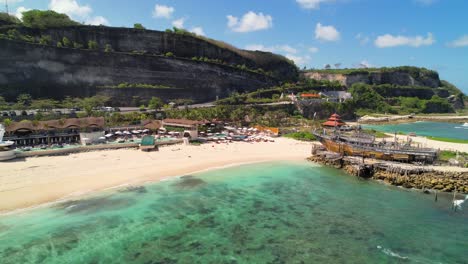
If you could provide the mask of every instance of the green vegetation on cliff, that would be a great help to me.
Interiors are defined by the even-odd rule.
[[[44,11],[40,10],[32,10],[23,12],[23,25],[27,27],[45,29],[43,28],[55,27],[72,26],[79,25],[79,23],[70,19],[67,15],[55,12],[56,11],[48,10]]]
[[[154,89],[170,89],[171,87],[166,85],[154,84],[133,83],[129,83],[125,82],[117,85],[105,86],[97,87],[100,88],[113,88],[118,89],[131,88],[135,88]]]
[[[0,12],[0,26],[5,25],[10,25],[19,24],[22,22],[15,16],[11,15],[4,12]]]
[[[454,108],[446,98],[442,98],[437,95],[434,95],[428,99],[422,99],[415,96],[411,97],[406,96],[402,96],[395,98],[388,98],[389,93],[387,89],[395,89],[393,88],[406,89],[396,86],[392,87],[391,85],[382,85],[374,86],[361,83],[357,83],[352,85],[349,91],[352,93],[356,109],[358,110],[360,115],[370,113],[392,113],[396,114],[425,113],[451,113],[455,112]]]
[[[400,66],[398,67],[392,67],[370,68],[357,68],[359,69],[354,68],[334,69],[316,69],[306,70],[306,72],[314,72],[332,74],[337,74],[350,75],[359,74],[382,73],[405,72],[410,74],[413,78],[417,78],[421,76],[429,76],[438,77],[438,72],[424,68],[409,66]]]

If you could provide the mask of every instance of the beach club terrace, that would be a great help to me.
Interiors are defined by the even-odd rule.
[[[167,129],[171,127],[183,129],[183,137],[189,137],[193,139],[198,138],[198,127],[201,125],[205,125],[211,123],[207,121],[199,121],[184,119],[163,119],[162,122],[163,127]]]
[[[75,118],[55,120],[45,121],[32,121],[26,120],[12,123],[6,127],[5,140],[13,141],[18,146],[26,146],[46,144],[76,143],[80,143],[80,132],[85,132],[90,133],[98,131],[103,131],[105,122],[103,117],[88,117],[84,118]]]

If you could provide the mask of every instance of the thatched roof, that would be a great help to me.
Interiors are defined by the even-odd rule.
[[[162,124],[160,120],[146,120],[142,122],[144,128],[155,131],[162,127]]]
[[[164,119],[163,122],[163,124],[172,125],[189,126],[200,125],[208,123],[205,121],[200,121],[184,119]]]
[[[6,132],[31,131],[45,131],[59,129],[75,128],[80,129],[94,127],[100,128],[104,127],[105,122],[103,117],[88,117],[86,118],[76,118],[56,120],[43,121],[35,122],[27,120],[24,120],[20,122],[14,122],[6,128]]]

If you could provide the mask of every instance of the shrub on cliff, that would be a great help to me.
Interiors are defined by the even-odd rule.
[[[88,40],[88,49],[97,50],[99,47],[98,43],[95,41],[90,40],[89,42]]]
[[[355,83],[349,90],[353,97],[353,101],[356,108],[368,109],[372,110],[376,112],[392,112],[391,106],[387,104],[382,96],[380,95],[369,85],[361,83]]]
[[[432,99],[424,102],[422,110],[423,113],[451,113],[455,112],[452,105],[446,100],[437,96],[433,96]]]
[[[4,25],[8,25],[19,24],[22,22],[15,16],[13,16],[9,14],[4,12],[0,12],[0,26]]]
[[[111,45],[110,44],[106,44],[105,46],[105,50],[103,51],[108,52],[112,52],[113,50]]]
[[[79,25],[79,23],[74,21],[70,19],[67,15],[58,13],[51,10],[41,11],[43,10],[31,10],[29,11],[23,12],[23,22],[24,26],[34,28],[46,28],[51,27],[72,26]]]
[[[43,35],[39,40],[39,44],[44,45],[50,45],[50,44],[52,40],[50,35]]]
[[[138,29],[145,30],[146,28],[140,23],[135,23],[134,25],[134,29]]]
[[[65,47],[72,47],[73,45],[71,41],[66,37],[63,37],[62,42]]]
[[[83,44],[75,42],[73,42],[73,48],[78,49],[82,49],[83,48]]]

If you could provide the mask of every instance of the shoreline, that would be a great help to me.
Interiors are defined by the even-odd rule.
[[[404,115],[390,115],[374,116],[370,116],[366,115],[358,119],[358,123],[363,124],[376,125],[395,124],[412,123],[420,121],[433,122],[456,123],[463,123],[468,122],[468,116],[448,115],[432,115],[422,116],[414,115],[416,116]]]
[[[70,194],[56,200],[43,203],[29,207],[15,209],[8,211],[0,211],[0,217],[24,213],[33,210],[49,207],[58,204],[71,201],[84,199],[91,198],[95,195],[101,195],[107,192],[118,191],[123,189],[126,187],[137,187],[146,185],[151,184],[156,184],[160,182],[170,181],[178,179],[183,176],[187,176],[185,173],[180,175],[169,176],[153,181],[149,180],[149,181],[140,182],[136,184],[125,183],[103,189],[97,190],[92,190],[76,194]],[[294,159],[288,160],[284,159],[278,160],[247,161],[243,162],[226,164],[227,165],[209,167],[198,171],[189,172],[188,174],[195,174],[217,170],[220,170],[233,167],[247,165],[277,161],[307,161],[307,158],[302,159]]]
[[[27,158],[23,161],[19,161],[2,164],[0,168],[0,216],[38,208],[59,202],[80,198],[107,190],[122,188],[126,186],[139,185],[158,182],[186,175],[235,166],[264,162],[277,161],[305,161],[310,154],[311,143],[282,138],[276,138],[274,143],[251,143],[239,142],[227,144],[206,144],[199,146],[174,145],[161,148],[159,152],[143,152],[136,150],[107,150],[92,152],[77,153],[65,156],[37,157]]]

